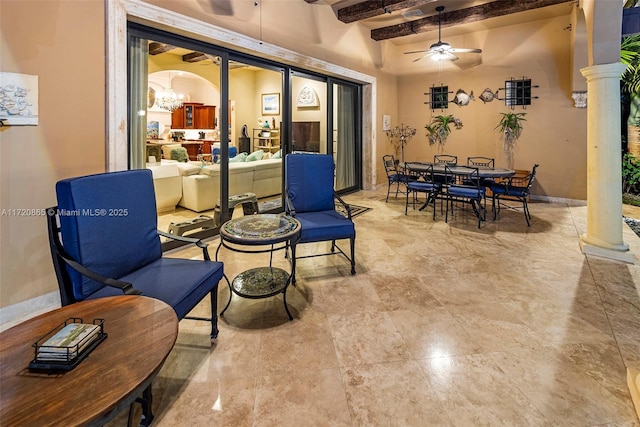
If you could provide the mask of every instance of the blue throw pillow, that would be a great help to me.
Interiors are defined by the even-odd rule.
[[[242,152],[234,157],[229,159],[229,162],[245,162],[248,155],[246,152]]]
[[[245,161],[248,162],[260,160],[262,159],[264,155],[264,151],[262,150],[258,150],[248,155]]]

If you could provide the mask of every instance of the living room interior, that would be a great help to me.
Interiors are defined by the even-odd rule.
[[[372,40],[370,28],[363,25],[347,25],[337,22],[331,1],[305,2],[292,2],[287,7],[278,7],[277,2],[263,2],[264,15],[260,18],[256,8],[246,3],[232,6],[233,13],[223,14],[215,12],[218,3],[191,1],[179,2],[126,0],[107,7],[100,2],[81,2],[72,6],[63,2],[43,3],[40,10],[28,12],[37,31],[29,32],[10,22],[26,13],[17,2],[4,2],[1,6],[3,28],[11,29],[3,41],[2,57],[10,70],[41,75],[41,111],[40,124],[36,127],[14,127],[2,130],[2,153],[6,190],[2,192],[3,206],[20,206],[39,207],[51,205],[54,199],[52,188],[56,180],[67,177],[127,168],[128,153],[126,127],[120,125],[127,122],[126,69],[117,64],[127,55],[121,44],[112,42],[112,34],[125,34],[127,19],[153,25],[165,31],[196,38],[254,55],[261,55],[272,60],[292,61],[297,60],[307,68],[328,73],[337,70],[342,78],[352,78],[364,87],[364,115],[362,156],[362,188],[366,191],[350,200],[375,208],[360,219],[358,232],[366,227],[370,229],[368,250],[372,257],[361,257],[370,273],[355,277],[368,283],[358,284],[360,292],[331,295],[328,289],[347,289],[354,284],[341,277],[338,282],[330,278],[340,266],[329,263],[311,267],[301,276],[309,280],[308,287],[324,305],[321,313],[310,310],[305,299],[300,297],[293,305],[315,319],[309,327],[315,331],[327,328],[325,314],[329,312],[334,326],[349,316],[344,305],[327,308],[336,296],[345,295],[344,304],[356,306],[358,299],[372,301],[363,312],[375,312],[380,306],[374,301],[389,294],[384,285],[372,276],[381,275],[385,280],[410,283],[419,265],[410,266],[411,251],[403,252],[403,268],[408,274],[394,278],[378,270],[374,266],[395,270],[396,265],[382,262],[393,256],[386,247],[402,248],[402,235],[411,234],[412,227],[424,227],[423,218],[417,215],[409,218],[409,223],[396,224],[403,219],[396,212],[397,206],[393,204],[383,205],[378,203],[384,198],[377,189],[386,184],[380,159],[382,154],[391,153],[398,155],[383,129],[383,116],[390,116],[392,126],[409,125],[419,129],[416,137],[405,146],[407,159],[431,159],[442,148],[429,144],[424,125],[443,112],[430,110],[424,103],[431,88],[445,84],[452,92],[462,88],[468,95],[472,91],[476,98],[464,106],[452,105],[444,113],[451,113],[462,120],[464,127],[453,131],[445,146],[445,151],[454,152],[462,158],[481,153],[495,158],[498,165],[504,161],[499,137],[494,129],[500,112],[506,111],[504,103],[497,100],[484,104],[478,96],[488,87],[492,92],[503,87],[509,79],[527,77],[539,88],[533,89],[536,97],[526,109],[527,123],[516,153],[514,168],[529,169],[534,162],[541,163],[540,175],[533,191],[538,200],[546,203],[533,209],[534,221],[545,230],[537,229],[535,234],[522,232],[522,225],[509,222],[496,223],[497,227],[504,226],[503,234],[495,230],[494,240],[504,251],[495,252],[504,260],[530,257],[533,246],[524,247],[513,244],[536,240],[540,252],[561,242],[562,250],[553,257],[543,257],[547,264],[562,264],[568,253],[572,253],[571,273],[567,274],[562,265],[558,265],[559,271],[533,274],[527,279],[515,278],[524,286],[518,290],[533,292],[531,281],[556,285],[549,292],[559,292],[559,288],[566,286],[567,294],[557,295],[565,310],[573,315],[581,306],[578,300],[592,282],[586,279],[594,271],[599,283],[611,282],[606,276],[624,277],[618,283],[637,283],[635,267],[609,268],[608,264],[589,258],[592,266],[583,265],[582,257],[573,257],[578,238],[573,231],[574,223],[567,219],[575,214],[577,228],[584,232],[585,218],[573,204],[584,204],[587,198],[588,157],[586,145],[588,123],[587,110],[576,106],[571,94],[586,91],[586,82],[579,72],[580,68],[590,65],[585,51],[575,50],[576,27],[572,21],[573,11],[588,2],[567,2],[551,7],[555,11],[564,8],[561,13],[547,13],[530,20],[516,13],[508,18],[498,18],[502,24],[494,26],[482,23],[443,28],[442,39],[460,47],[482,48],[482,54],[460,55],[459,61],[438,64],[426,59],[413,63],[414,57],[403,52],[423,49],[438,39],[436,29],[415,36],[412,42],[407,37],[394,43],[388,40],[380,42]],[[54,276],[51,269],[44,229],[40,219],[2,218],[3,249],[2,256],[4,275],[0,301],[3,311],[3,318],[10,322],[49,309],[56,304],[57,293]],[[193,351],[193,341],[198,339],[199,329],[195,327],[185,330],[179,349],[168,368],[174,370],[161,380],[167,387],[164,404],[171,406],[177,398],[186,399],[197,394],[198,384],[202,380],[202,388],[212,386],[202,378],[210,380],[217,375],[222,379],[226,373],[232,378],[233,386],[240,387],[242,374],[235,372],[220,359],[217,365],[208,365],[209,348]],[[229,326],[221,335],[236,338],[236,344],[247,343],[265,356],[278,354],[276,346],[268,347],[268,340],[281,344],[280,348],[286,348],[285,340],[273,325],[283,326],[282,318],[268,315],[260,318],[260,326],[266,333],[259,338],[240,334],[256,326],[247,317],[270,310],[270,302],[262,304],[249,304],[230,313],[240,323]],[[259,117],[265,117],[262,113],[262,94],[282,93],[280,79],[274,87],[256,88],[247,93],[230,94],[230,100],[236,101],[235,117],[230,113],[229,118],[236,123],[229,132],[232,145],[237,145],[243,124],[247,124],[250,137]],[[437,240],[444,247],[457,246],[463,254],[468,231],[455,227],[445,230],[438,223],[430,227],[443,234],[450,233],[451,240]],[[472,295],[475,288],[470,285],[474,274],[448,251],[446,261],[464,273],[463,283],[468,286],[458,288],[463,295]],[[266,375],[287,371],[282,365],[275,366],[262,358],[259,372],[248,381],[258,381],[263,386],[259,394],[268,389],[264,382]],[[637,360],[632,331],[621,340],[626,363],[630,365]],[[501,272],[492,269],[489,279],[495,287],[506,291],[499,299],[513,298],[516,291],[508,290],[505,281],[495,279]],[[478,263],[486,261],[489,254],[481,241],[474,239],[473,255]],[[172,74],[162,86],[178,89],[180,78],[177,74],[181,67],[167,67]],[[379,232],[373,229],[371,222],[381,229],[395,223],[394,234],[385,236],[383,245],[375,239]],[[303,379],[306,367],[297,366],[296,378],[308,388],[320,377],[312,375]],[[579,364],[596,359],[593,343],[589,343],[585,358],[568,359]],[[215,349],[234,360],[241,347],[222,347]],[[348,374],[345,368],[341,374],[356,381],[366,374],[363,367]],[[223,28],[242,36],[219,36],[210,27]],[[259,398],[258,410],[270,407],[265,394],[251,395]],[[448,295],[439,294],[441,298],[450,299],[451,304],[446,306],[446,310],[455,310],[455,292]],[[560,233],[561,240],[544,237],[542,231],[551,229]],[[182,363],[186,358],[201,368],[194,373],[189,365],[187,374]],[[208,98],[200,100],[192,93],[191,101],[211,105],[217,102]],[[397,303],[386,301],[387,312],[398,310]],[[483,298],[475,307],[491,302],[488,293],[483,293]],[[251,107],[241,111],[237,103],[249,100]],[[625,390],[616,387],[608,389],[615,395],[626,394]],[[30,153],[32,162],[24,162],[18,153]],[[167,414],[167,420],[178,420],[180,411]],[[317,342],[318,336],[305,338],[304,346]],[[375,211],[385,213],[374,221],[367,221]],[[216,113],[219,129],[221,120],[220,105],[216,104]],[[434,17],[435,3],[425,6]],[[465,328],[472,329],[473,321],[457,312],[468,321]],[[208,376],[207,368],[224,372]],[[71,39],[75,45],[74,53],[67,51]],[[561,214],[555,209],[558,203],[566,207]],[[214,216],[215,210],[202,210],[203,214]],[[474,366],[474,356],[469,356],[468,368]],[[451,2],[446,2],[446,11],[455,9]],[[60,108],[61,100],[74,100],[65,104],[65,109]],[[560,217],[559,229],[550,225]],[[286,380],[278,378],[278,384],[286,388]],[[332,338],[322,334],[320,339],[325,343]],[[335,374],[335,363],[332,355],[331,374]],[[614,377],[619,380],[621,375],[617,365]],[[461,386],[473,385],[460,380],[455,383]],[[578,369],[568,361],[565,369]],[[47,46],[46,54],[38,51],[41,46]],[[427,283],[421,290],[428,286],[430,292],[438,292]],[[401,316],[407,313],[390,313],[390,317]],[[321,408],[331,407],[331,403],[324,401]],[[376,289],[377,297],[370,293],[372,285]],[[544,301],[543,306],[554,305],[553,301]],[[607,346],[607,355],[617,354]],[[285,397],[286,393],[277,392],[273,396]],[[634,238],[625,231],[624,240]],[[371,320],[366,314],[359,313],[364,320]],[[230,268],[238,268],[234,261],[229,263]],[[528,271],[528,266],[517,264],[524,271]],[[178,199],[174,213],[181,209]],[[69,126],[69,117],[74,117],[73,126]],[[605,22],[608,16],[606,12],[600,18]],[[323,279],[316,281],[310,279],[316,275]],[[502,301],[494,308],[504,308]],[[428,241],[427,235],[420,234],[424,241]],[[602,366],[589,372],[594,375]],[[611,294],[624,292],[616,288]],[[218,129],[205,128],[204,133]],[[222,390],[228,384],[221,380]],[[537,259],[536,266],[543,271],[541,266]],[[519,337],[526,342],[526,334]],[[119,12],[112,14],[114,6]],[[402,370],[410,376],[412,371]],[[111,46],[104,49],[94,46]],[[511,373],[524,372],[513,369]],[[168,24],[167,15],[173,20]],[[282,126],[276,119],[276,127]],[[53,54],[58,60],[51,61]],[[514,303],[508,307],[515,310]],[[598,277],[600,271],[607,272]],[[266,414],[258,411],[257,416]],[[161,113],[165,119],[168,113]],[[411,331],[404,331],[408,337]],[[248,401],[242,405],[250,406]],[[230,70],[231,77],[235,70]]]

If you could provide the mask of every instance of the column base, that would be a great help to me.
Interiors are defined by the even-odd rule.
[[[580,239],[580,244],[582,252],[586,255],[591,255],[614,260],[620,261],[631,264],[636,264],[637,261],[634,255],[629,251],[629,247],[625,244],[617,245],[607,245],[608,247],[601,245],[597,245],[592,242],[592,239],[587,238],[585,234],[583,234]]]
[[[627,381],[630,392],[638,417],[640,418],[640,371],[633,368],[627,368]]]

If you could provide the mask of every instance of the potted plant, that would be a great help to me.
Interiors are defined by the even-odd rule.
[[[455,118],[453,115],[449,115],[445,116],[441,115],[433,118],[432,122],[424,126],[427,131],[427,135],[430,146],[438,142],[442,146],[446,143],[447,139],[451,132],[450,125],[453,123],[456,129],[460,129],[463,125],[460,119]]]
[[[503,136],[503,147],[505,158],[509,168],[513,168],[513,150],[517,141],[519,138],[523,128],[522,122],[527,120],[525,118],[526,113],[500,113],[502,117],[496,127]]]

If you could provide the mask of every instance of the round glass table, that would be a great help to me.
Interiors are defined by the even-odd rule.
[[[274,251],[291,248],[292,258],[295,257],[295,247],[301,233],[301,225],[299,221],[292,217],[286,215],[270,214],[258,214],[254,215],[248,215],[228,221],[220,227],[220,243],[216,252],[216,260],[218,260],[219,251],[223,247],[236,252],[249,253],[270,253],[269,266],[251,268],[237,275],[231,282],[227,280],[230,290],[229,301],[220,314],[222,317],[230,304],[234,293],[240,297],[257,299],[270,297],[282,293],[285,307],[289,320],[293,319],[286,301],[286,291],[291,281],[291,274],[281,268],[273,267],[272,263]]]

